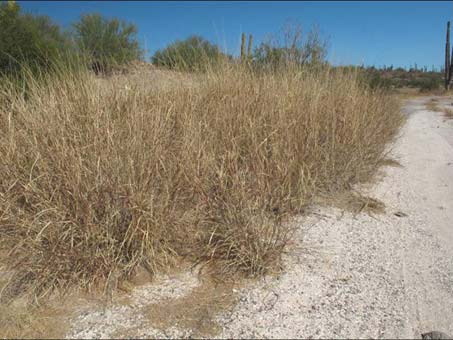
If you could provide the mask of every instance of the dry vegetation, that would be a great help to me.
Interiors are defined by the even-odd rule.
[[[426,107],[428,110],[438,112],[442,112],[446,118],[453,118],[453,109],[449,108],[444,105],[439,106],[438,100],[434,98],[427,102]]]
[[[147,306],[145,312],[148,318],[152,323],[154,327],[163,331],[171,327],[176,324],[184,329],[188,329],[193,330],[192,337],[199,338],[207,338],[219,335],[221,328],[216,320],[216,316],[223,311],[231,309],[235,304],[238,298],[233,289],[234,285],[231,282],[218,284],[209,281],[205,281],[188,295],[175,299],[171,299]],[[120,338],[126,338],[128,334],[118,334]]]
[[[436,96],[443,97],[448,95],[448,93],[444,89],[440,89],[421,92],[418,88],[410,88],[405,87],[401,88],[396,88],[391,91],[396,95],[396,96],[402,100],[419,98],[421,97],[432,96]]]
[[[383,159],[386,144],[392,140],[403,120],[396,102],[377,90],[369,90],[354,73],[345,74],[328,69],[315,71],[296,69],[273,73],[255,73],[239,66],[227,65],[197,78],[195,87],[184,83],[159,89],[142,83],[100,82],[90,72],[81,71],[29,79],[26,93],[12,83],[2,82],[0,97],[0,250],[7,254],[3,260],[14,275],[2,292],[2,299],[27,293],[42,297],[57,287],[64,289],[75,286],[87,288],[133,276],[138,266],[143,266],[152,273],[176,264],[181,259],[210,264],[220,276],[238,272],[255,276],[275,267],[290,234],[285,219],[299,212],[319,194],[331,194],[349,189],[352,184],[369,179]]]

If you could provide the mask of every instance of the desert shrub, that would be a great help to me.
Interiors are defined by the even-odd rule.
[[[27,291],[42,296],[56,287],[92,287],[114,277],[126,280],[140,265],[155,273],[181,259],[210,264],[220,276],[240,272],[249,275],[259,275],[276,266],[290,234],[288,218],[302,211],[318,195],[345,190],[355,183],[368,179],[375,171],[383,157],[386,145],[395,135],[402,121],[397,104],[391,97],[362,85],[356,74],[335,72],[329,69],[314,73],[303,68],[288,69],[281,73],[254,72],[242,65],[224,65],[194,79],[187,87],[183,81],[161,90],[137,83],[126,85],[120,81],[102,82],[87,71],[46,75],[38,81],[29,78],[29,98],[25,101],[20,91],[4,80],[0,86],[0,252],[6,254],[4,261],[14,275],[3,292],[4,297]]]
[[[155,52],[151,59],[152,63],[156,65],[178,70],[189,71],[203,71],[219,63],[221,59],[227,57],[225,54],[221,53],[219,47],[199,36],[192,36],[182,41],[176,41],[165,48]]]
[[[19,5],[14,2],[0,2],[0,73],[14,74],[19,72],[22,65],[27,65],[27,70],[35,72],[42,72],[48,69],[63,57],[66,56],[70,45],[68,37],[46,16],[38,16],[22,13]]]
[[[315,65],[324,64],[327,53],[328,41],[321,36],[317,28],[313,27],[306,36],[303,36],[301,26],[289,24],[283,28],[282,37],[271,38],[267,41],[262,43],[254,49],[253,59],[256,65],[269,66],[272,68],[290,65]]]
[[[401,68],[394,69],[392,68],[377,68],[373,66],[369,67],[361,67],[357,68],[360,72],[365,82],[367,82],[371,87],[375,88],[379,87],[385,89],[406,87],[419,88],[421,92],[425,92],[438,89],[443,83],[443,73],[434,71],[427,72],[426,67],[424,71],[414,69],[407,71]]]
[[[362,75],[365,82],[373,89],[379,88],[383,89],[388,90],[392,87],[393,83],[391,79],[383,77],[380,71],[376,69],[372,68],[374,69],[368,69],[362,70]]]
[[[97,73],[104,73],[109,72],[115,66],[127,63],[131,61],[141,59],[143,54],[138,41],[136,37],[137,29],[135,25],[116,19],[108,19],[98,14],[86,14],[81,17],[80,21],[74,24],[74,33],[75,39],[80,51],[89,57],[89,62],[92,69]]]
[[[434,90],[438,90],[443,84],[443,82],[442,78],[438,77],[439,78],[432,77],[428,77],[430,78],[425,78],[414,80],[409,83],[411,87],[418,87],[421,93],[422,92],[429,92]]]

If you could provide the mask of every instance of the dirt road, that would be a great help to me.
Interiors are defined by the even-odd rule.
[[[267,278],[239,292],[239,302],[232,310],[219,316],[217,321],[223,330],[217,337],[265,338],[420,338],[422,333],[438,330],[453,336],[453,120],[446,121],[441,114],[427,111],[424,104],[428,98],[408,101],[404,109],[409,117],[392,152],[392,157],[402,165],[383,168],[383,178],[377,184],[361,189],[364,193],[385,203],[385,213],[373,216],[363,213],[355,215],[333,208],[316,208],[311,214],[296,221],[298,228],[293,244],[284,257],[285,273],[276,279]],[[122,308],[102,312],[89,312],[74,320],[70,337],[110,337],[119,329],[114,327],[124,319],[131,321],[129,336],[186,336],[191,336],[191,330],[174,328],[169,332],[157,332],[144,323],[137,324],[133,309]],[[182,294],[188,294],[197,283],[192,280]]]

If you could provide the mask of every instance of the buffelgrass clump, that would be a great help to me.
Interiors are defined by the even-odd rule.
[[[140,265],[153,273],[176,263],[181,259],[211,264],[221,276],[237,272],[258,276],[276,265],[290,234],[285,218],[299,212],[317,195],[345,190],[352,184],[369,178],[383,158],[386,144],[392,140],[403,121],[396,102],[378,90],[365,87],[355,73],[341,74],[328,69],[313,71],[303,68],[287,69],[272,73],[254,72],[242,65],[227,64],[197,79],[196,86],[177,85],[160,90],[133,83],[126,92],[120,82],[101,82],[84,69],[27,78],[27,96],[5,78],[0,89],[0,247],[6,255],[2,260],[15,273],[3,291],[3,296],[13,296],[26,291],[42,297],[57,287],[64,289],[73,286],[92,288],[113,278],[128,279]]]
[[[434,98],[432,98],[425,105],[428,110],[437,112],[441,111],[440,107],[438,105],[438,100]]]
[[[426,104],[426,108],[431,111],[438,112],[442,112],[446,118],[453,118],[453,109],[451,109],[445,106],[446,105],[439,106],[438,100],[434,98],[431,98]]]

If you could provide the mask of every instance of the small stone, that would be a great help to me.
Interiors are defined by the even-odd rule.
[[[400,211],[398,211],[394,213],[395,216],[400,217],[405,217],[409,216],[405,213]]]

